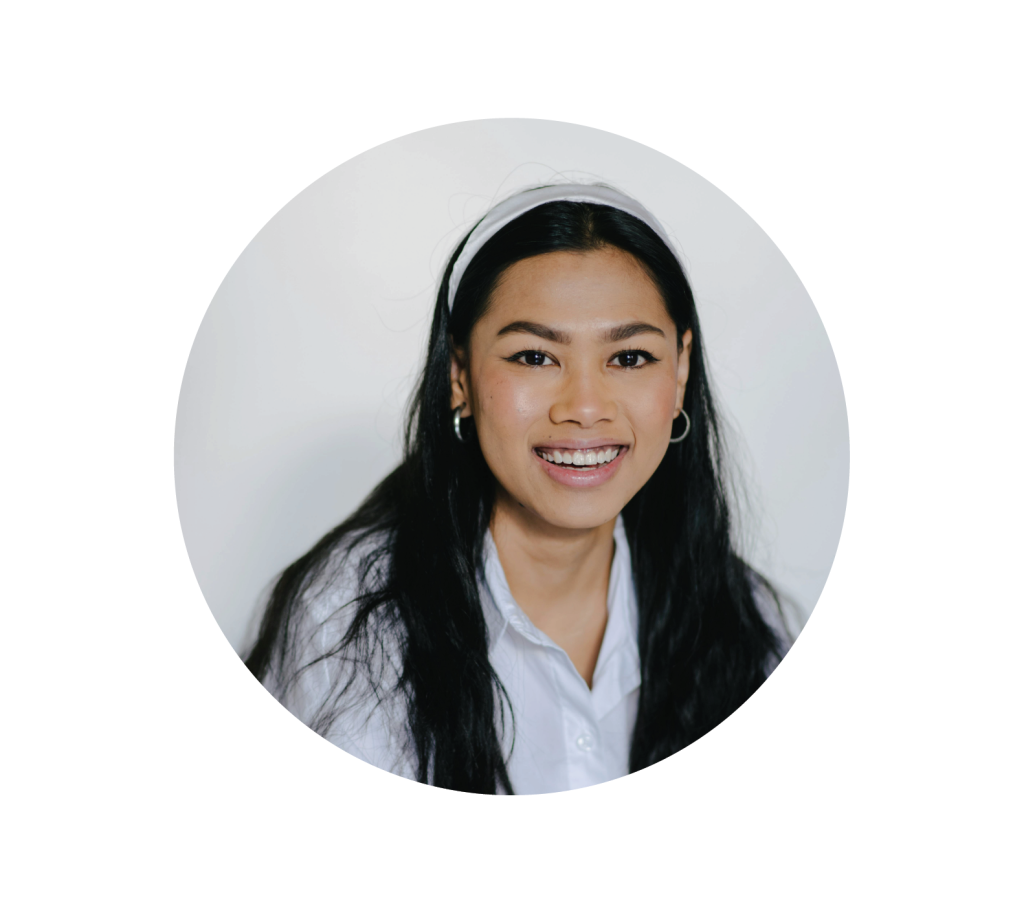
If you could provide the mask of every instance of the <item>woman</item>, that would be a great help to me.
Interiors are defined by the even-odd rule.
[[[280,575],[246,665],[294,714],[330,740],[375,765],[441,787],[484,793],[544,792],[589,785],[644,768],[682,749],[726,718],[756,690],[789,647],[772,589],[735,554],[721,475],[722,455],[693,296],[678,256],[659,222],[636,201],[604,185],[567,185],[526,190],[493,208],[462,241],[445,270],[434,312],[427,358],[406,429],[405,459],[347,520]]]

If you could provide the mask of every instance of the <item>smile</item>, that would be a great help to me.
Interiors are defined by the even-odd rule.
[[[629,449],[629,445],[603,442],[601,446],[587,448],[547,447],[535,447],[533,451],[540,468],[555,482],[575,490],[590,489],[605,484],[617,473]]]
[[[570,450],[565,450],[537,448],[535,452],[543,459],[551,463],[571,466],[575,469],[585,472],[612,461],[617,457],[622,448],[617,445],[612,447]]]

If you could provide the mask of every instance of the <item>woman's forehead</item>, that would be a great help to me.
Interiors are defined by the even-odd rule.
[[[482,332],[496,335],[509,324],[521,322],[563,328],[571,332],[573,325],[582,330],[584,325],[602,333],[609,325],[640,321],[663,328],[674,326],[659,290],[646,271],[633,256],[617,248],[609,246],[586,252],[556,251],[521,260],[505,270],[490,297],[487,309],[477,326]]]

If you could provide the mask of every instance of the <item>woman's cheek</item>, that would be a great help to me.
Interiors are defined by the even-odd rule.
[[[520,377],[511,377],[503,372],[485,373],[480,379],[480,408],[486,412],[488,421],[501,436],[514,435],[522,425],[527,426],[538,407],[539,391],[534,388],[538,385],[526,382]]]
[[[633,398],[631,413],[635,416],[634,427],[637,433],[641,433],[646,437],[657,439],[663,436],[666,429],[670,429],[674,414],[676,393],[675,384],[661,383],[642,392],[642,395]]]

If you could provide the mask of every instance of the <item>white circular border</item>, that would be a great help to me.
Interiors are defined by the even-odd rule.
[[[866,359],[854,321],[833,276],[802,230],[762,186],[709,146],[672,126],[626,107],[592,98],[537,90],[489,89],[414,102],[357,123],[313,147],[264,184],[223,228],[190,277],[171,318],[156,363],[145,420],[145,488],[153,535],[167,584],[187,631],[222,684],[265,730],[319,771],[368,795],[415,812],[463,821],[517,823],[561,821],[620,809],[671,788],[709,768],[759,730],[800,686],[831,640],[853,596],[868,549],[881,474],[878,415]],[[630,776],[582,789],[539,795],[490,796],[440,789],[398,777],[361,762],[308,729],[263,689],[228,643],[207,604],[185,550],[174,489],[174,424],[185,364],[203,318],[226,273],[266,223],[312,182],[355,156],[400,136],[445,124],[498,118],[523,118],[564,122],[614,133],[658,150],[715,184],[763,228],[793,266],[815,304],[839,365],[850,425],[850,486],[839,549],[818,602],[797,642],[761,688],[714,731],[660,763]]]

